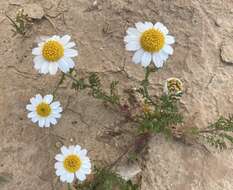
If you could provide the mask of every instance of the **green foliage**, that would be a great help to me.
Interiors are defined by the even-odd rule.
[[[144,100],[144,104],[153,107],[151,111],[147,112],[145,112],[141,115],[139,119],[140,127],[140,131],[143,132],[148,132],[162,133],[168,138],[172,136],[172,132],[171,127],[172,125],[176,125],[180,123],[182,123],[183,119],[182,115],[179,112],[178,108],[177,103],[179,99],[176,95],[162,95],[161,97],[157,98],[153,98],[149,93],[149,77],[151,73],[155,72],[155,70],[156,69],[147,67],[145,71],[145,77],[143,81],[141,83],[141,87],[136,91],[139,93],[143,96]]]
[[[68,77],[73,79],[72,88],[76,90],[90,89],[92,96],[98,99],[100,99],[106,102],[108,102],[112,104],[119,104],[119,99],[120,99],[116,88],[118,84],[118,81],[112,81],[109,88],[109,93],[105,92],[102,87],[101,81],[97,74],[95,73],[91,73],[87,79],[82,78],[80,79],[74,78],[73,76],[69,74],[69,75],[66,74]]]
[[[212,129],[217,131],[221,130],[219,131],[233,131],[233,116],[229,116],[228,118],[225,118],[221,116],[217,121],[217,122],[214,123],[207,127],[210,129]]]
[[[91,181],[88,181],[82,184],[78,184],[76,187],[77,190],[139,190],[138,186],[133,184],[131,181],[126,181],[120,177],[120,176],[113,172],[108,169],[99,169],[95,168],[94,177]]]
[[[172,131],[170,127],[170,126],[175,125],[182,123],[183,119],[183,116],[179,113],[177,104],[176,100],[172,97],[170,96],[162,95],[155,103],[154,110],[148,113],[145,113],[141,116],[140,121],[140,129],[142,132],[149,131],[147,130],[157,133],[161,133],[165,134],[166,137],[170,137],[172,135]]]
[[[229,143],[233,145],[233,138],[231,135],[233,131],[233,116],[229,116],[228,118],[221,117],[214,123],[209,125],[206,129],[202,130],[199,131],[199,135],[204,137],[207,142],[211,145],[217,148],[222,149],[227,148],[227,143]]]
[[[31,21],[25,13],[24,15],[24,11],[25,10],[21,9],[17,12],[15,19],[13,19],[6,14],[6,16],[11,23],[11,25],[12,25],[14,29],[13,31],[15,34],[19,34],[24,36],[29,28],[32,24]]]

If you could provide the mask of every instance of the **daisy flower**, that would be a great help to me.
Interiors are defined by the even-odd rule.
[[[74,42],[70,42],[71,37],[68,35],[66,35],[62,37],[56,35],[54,36],[45,38],[41,38],[40,42],[38,43],[38,47],[37,47],[32,50],[32,54],[36,56],[33,60],[34,64],[34,68],[39,71],[39,73],[45,74],[49,73],[52,75],[56,74],[58,67],[62,72],[67,73],[72,68],[74,68],[75,64],[72,58],[78,56],[78,51],[71,48],[75,47],[75,43]]]
[[[152,60],[157,68],[161,68],[166,60],[167,60],[168,56],[173,54],[173,49],[171,46],[175,41],[174,37],[168,34],[169,32],[168,30],[162,23],[158,22],[154,25],[150,22],[144,22],[146,23],[139,22],[135,24],[136,28],[131,28],[133,27],[128,28],[127,32],[127,36],[123,39],[126,45],[126,49],[129,51],[136,51],[133,57],[133,62],[137,64],[141,63],[144,67],[148,67]]]
[[[176,78],[170,78],[166,80],[164,87],[164,93],[167,95],[181,95],[183,91],[183,84],[180,79]]]
[[[56,175],[59,176],[61,181],[63,182],[72,183],[75,178],[75,175],[78,180],[83,181],[86,179],[86,175],[90,174],[91,172],[91,164],[90,160],[87,156],[87,150],[82,148],[78,145],[74,146],[70,146],[68,147],[62,146],[61,149],[61,154],[57,154],[54,158],[58,161],[55,163]]]
[[[57,119],[61,117],[62,107],[61,109],[60,102],[57,101],[53,102],[53,95],[47,95],[43,97],[39,94],[35,95],[37,96],[31,98],[30,100],[31,104],[28,104],[26,107],[27,110],[30,111],[27,116],[31,119],[33,123],[39,122],[38,123],[40,128],[41,127],[50,127],[50,123],[51,124],[55,125],[57,123]]]

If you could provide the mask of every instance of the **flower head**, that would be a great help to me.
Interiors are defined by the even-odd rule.
[[[164,85],[164,93],[167,95],[173,95],[180,96],[182,94],[183,90],[183,84],[180,79],[176,78],[171,78],[167,79]]]
[[[60,106],[60,102],[56,101],[57,102],[52,102],[53,100],[53,95],[47,95],[43,97],[39,94],[36,95],[36,96],[30,99],[31,104],[28,104],[26,107],[27,110],[31,112],[28,113],[28,119],[29,117],[32,121],[34,123],[38,122],[40,128],[41,127],[50,127],[50,123],[51,124],[55,125],[57,123],[57,119],[61,117],[62,108]]]
[[[141,63],[144,67],[146,67],[153,61],[156,67],[158,68],[162,67],[165,61],[167,60],[168,56],[173,54],[173,49],[171,46],[175,41],[174,37],[168,34],[169,32],[168,30],[162,23],[158,22],[154,25],[150,22],[144,22],[146,23],[139,22],[135,24],[136,28],[128,28],[127,32],[127,36],[123,39],[126,45],[126,49],[129,51],[136,51],[133,57],[133,62],[137,64]]]
[[[54,36],[45,38],[41,38],[41,40],[38,44],[38,47],[37,47],[32,50],[32,54],[35,55],[34,61],[33,59],[35,69],[44,74],[50,73],[52,75],[56,74],[58,67],[62,72],[67,73],[72,68],[74,68],[75,64],[72,58],[78,56],[78,51],[71,48],[75,47],[75,43],[74,42],[70,42],[71,37],[68,35],[63,36],[63,37],[58,36]]]
[[[78,180],[83,181],[86,179],[86,175],[90,174],[91,172],[91,164],[90,159],[86,156],[87,154],[87,150],[82,148],[78,145],[75,146],[71,146],[67,147],[63,146],[61,148],[61,154],[57,154],[54,158],[58,161],[55,163],[56,175],[59,176],[61,181],[64,182],[72,183],[75,177],[75,175]]]

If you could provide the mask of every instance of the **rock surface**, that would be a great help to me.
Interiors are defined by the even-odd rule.
[[[42,19],[45,13],[44,12],[43,8],[38,4],[33,3],[31,4],[25,4],[23,7],[25,14],[27,14],[29,18],[36,19]]]
[[[123,164],[119,166],[118,166],[116,171],[121,177],[127,181],[130,180],[134,180],[141,172],[142,171],[140,167],[137,163],[126,163],[124,164]]]
[[[162,137],[157,137],[152,139],[147,162],[146,167],[143,172],[142,190],[146,190],[150,189],[157,190],[222,190],[231,190],[233,182],[233,171],[232,173],[233,165],[232,160],[233,156],[233,152],[229,151],[211,154],[204,149],[200,149],[200,147],[185,146],[179,143],[173,141],[171,142],[167,141]]]
[[[232,41],[228,41],[224,43],[221,47],[221,57],[224,62],[228,63],[233,64],[233,43]]]

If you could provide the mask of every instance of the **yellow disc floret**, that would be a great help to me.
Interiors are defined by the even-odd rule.
[[[64,165],[64,167],[68,172],[73,173],[74,173],[79,170],[81,166],[81,162],[80,158],[76,155],[70,155],[66,157],[63,163]]]
[[[62,56],[63,58],[64,52],[64,47],[58,42],[54,40],[49,40],[49,41],[45,43],[42,50],[42,54],[44,58],[48,61],[53,62],[58,61]]]
[[[140,43],[142,47],[145,51],[153,53],[155,52],[159,52],[163,47],[165,43],[165,39],[164,34],[160,31],[156,29],[149,29],[142,33],[140,40]]]
[[[36,111],[39,116],[44,117],[48,117],[49,116],[51,112],[51,108],[49,104],[43,102],[41,103],[36,107]]]

